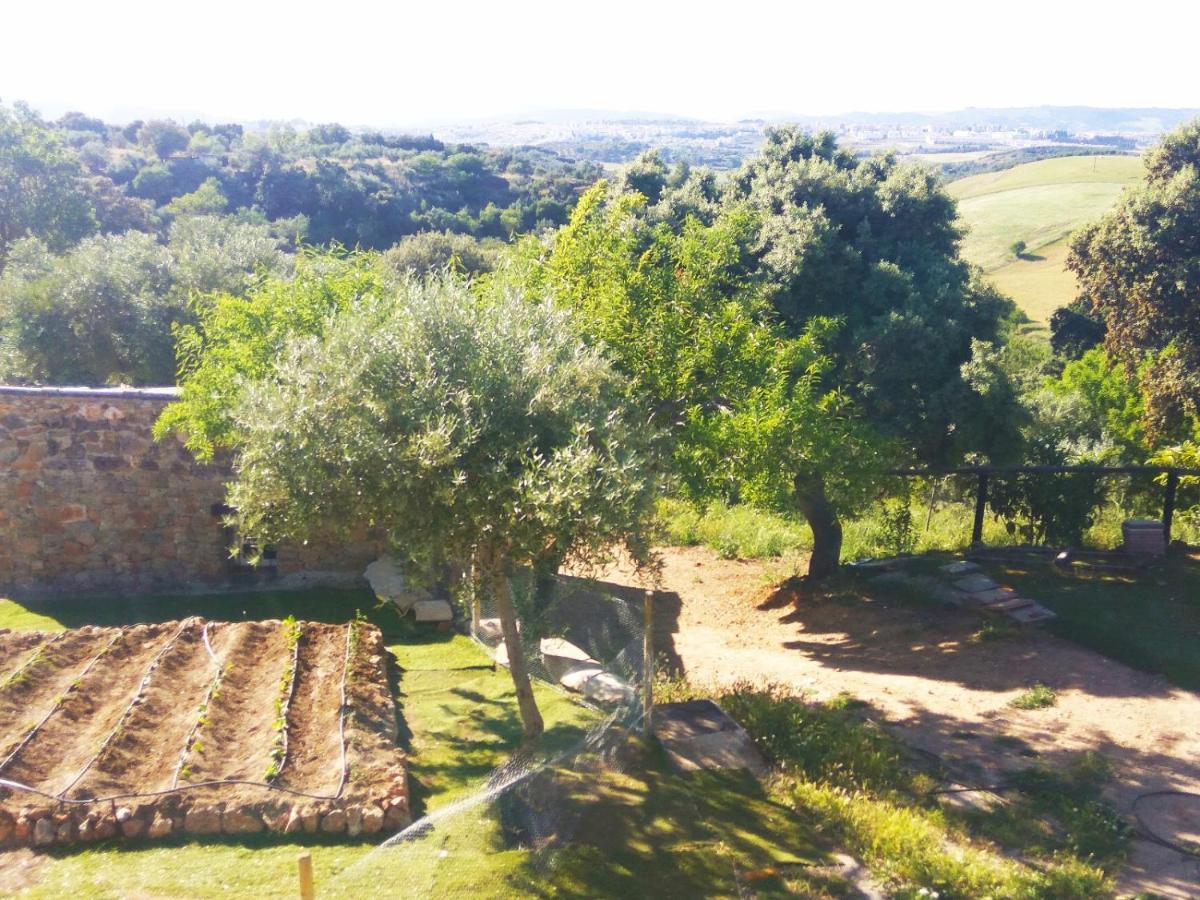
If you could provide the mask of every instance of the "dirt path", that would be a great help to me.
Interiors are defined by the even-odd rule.
[[[172,633],[171,629],[158,625],[140,625],[126,630],[90,671],[76,682],[64,701],[31,741],[22,748],[5,772],[7,777],[55,795],[67,788],[116,724],[121,714],[136,692],[148,664]]]
[[[665,552],[662,602],[656,603],[656,646],[674,658],[693,683],[778,682],[801,688],[822,699],[845,691],[875,705],[903,741],[943,757],[954,768],[984,781],[1029,764],[1030,749],[1049,766],[1085,749],[1101,752],[1112,762],[1116,775],[1109,797],[1127,817],[1137,796],[1156,789],[1200,792],[1200,695],[1171,686],[1164,679],[1134,670],[1091,651],[1035,629],[1014,638],[986,643],[969,640],[981,621],[973,612],[868,599],[844,603],[831,600],[778,604],[770,602],[763,564],[721,560],[702,548],[684,548]],[[1143,840],[1136,840],[1131,861],[1118,882],[1122,895],[1144,891],[1171,898],[1200,897],[1200,861]],[[1058,690],[1057,706],[1027,712],[1010,708],[1007,702],[1038,680]],[[1148,822],[1178,823],[1188,812],[1167,802],[1143,803]],[[606,574],[615,585],[634,585],[632,573],[618,568]],[[1200,804],[1189,803],[1191,840],[1200,840],[1195,814]]]
[[[288,755],[278,783],[291,789],[318,794],[333,794],[338,788],[342,776],[341,765],[342,744],[339,726],[342,684],[345,665],[346,627],[306,623],[301,641],[296,686],[288,722],[289,734]]]
[[[273,701],[288,658],[284,628],[278,620],[221,626],[223,646],[220,651],[224,672],[216,697],[212,699],[206,714],[207,721],[199,733],[200,750],[190,753],[187,763],[190,774],[182,783],[219,779],[263,780],[268,767],[274,734]]]
[[[213,672],[203,640],[203,623],[194,619],[185,621],[160,649],[162,653],[128,714],[119,724],[119,731],[100,751],[93,764],[68,794],[72,797],[105,796],[133,791],[150,792],[168,788],[180,753],[198,714],[198,707],[212,680]]]

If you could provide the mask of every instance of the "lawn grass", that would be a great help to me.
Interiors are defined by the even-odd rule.
[[[990,575],[1057,613],[1058,619],[1049,626],[1055,633],[1136,668],[1160,674],[1178,686],[1191,690],[1200,690],[1200,559],[1194,557],[1176,557],[1138,578],[1098,574],[1089,575],[1066,572],[1045,562],[989,567]]]
[[[268,617],[347,621],[362,609],[383,631],[399,668],[398,698],[410,753],[410,779],[414,816],[433,815],[433,831],[419,840],[384,849],[371,842],[262,836],[236,840],[182,840],[151,844],[109,844],[55,850],[19,895],[27,897],[294,897],[296,858],[300,852],[312,853],[319,897],[352,897],[376,895],[503,897],[537,895],[579,897],[738,895],[738,873],[774,866],[790,867],[786,873],[755,883],[761,896],[784,892],[829,897],[826,879],[806,874],[807,865],[824,862],[826,842],[797,815],[769,798],[759,783],[743,773],[683,776],[669,772],[660,753],[648,753],[634,740],[627,767],[589,766],[578,756],[537,776],[551,780],[572,840],[561,848],[534,848],[507,823],[503,803],[470,804],[491,773],[514,754],[521,732],[511,680],[475,643],[458,634],[419,630],[364,591],[317,591],[147,598],[131,602],[0,603],[0,628],[60,629],[92,622],[109,625],[171,619],[190,614],[223,620]],[[602,715],[549,685],[535,687],[548,730],[538,752],[553,755],[574,750]]]

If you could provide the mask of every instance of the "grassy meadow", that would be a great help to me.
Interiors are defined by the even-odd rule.
[[[1074,278],[1063,269],[1070,233],[1106,212],[1127,186],[1142,176],[1142,160],[1133,156],[1076,156],[1048,159],[957,180],[948,185],[951,193],[958,201],[960,216],[968,231],[962,245],[965,257],[985,270],[999,288],[1011,295],[1034,322],[1046,323],[1054,310],[1074,298]],[[1017,240],[1026,242],[1024,257],[1015,260],[1010,249]]]

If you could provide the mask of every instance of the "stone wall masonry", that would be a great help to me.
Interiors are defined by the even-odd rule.
[[[380,551],[376,542],[366,540],[349,543],[322,541],[279,548],[275,566],[254,571],[229,558],[230,536],[219,515],[231,470],[228,460],[200,464],[177,438],[155,442],[151,428],[164,406],[176,397],[175,389],[0,388],[0,596],[76,593],[142,593],[249,585],[283,575],[305,584],[357,576]]]

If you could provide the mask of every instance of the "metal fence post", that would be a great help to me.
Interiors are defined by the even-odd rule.
[[[986,470],[978,472],[977,494],[972,536],[972,546],[981,546],[983,542],[983,526],[986,509],[989,474]]]
[[[1164,494],[1162,519],[1164,534],[1164,546],[1170,546],[1171,538],[1172,524],[1176,500],[1176,495],[1179,479],[1178,470],[1168,470]]]

